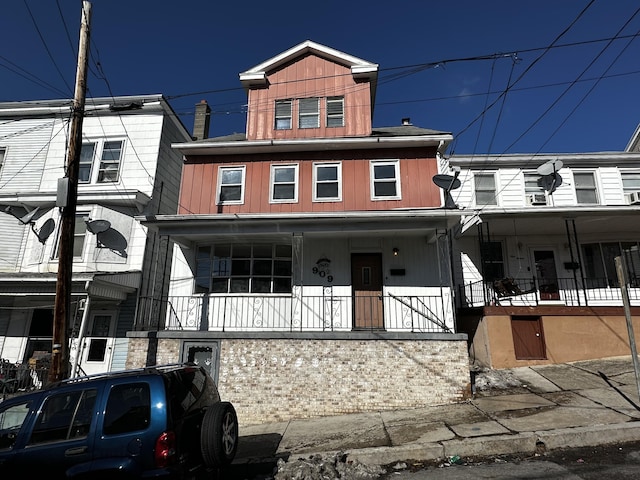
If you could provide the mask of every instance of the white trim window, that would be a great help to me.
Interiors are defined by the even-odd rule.
[[[120,176],[120,167],[122,162],[124,147],[124,140],[101,140],[93,142],[83,142],[81,149],[80,156],[79,175],[78,179],[79,183],[118,183]]]
[[[298,164],[291,165],[271,165],[270,198],[270,203],[294,203],[298,201]]]
[[[313,201],[317,202],[328,201],[341,201],[342,197],[342,182],[341,163],[315,163],[313,166]]]
[[[275,129],[277,130],[292,129],[292,103],[293,103],[291,99],[286,99],[282,100],[275,100]]]
[[[326,102],[326,127],[340,127],[344,126],[344,96],[334,96],[332,97],[327,97]]]
[[[497,205],[497,197],[495,175],[494,173],[475,173],[474,176],[475,200],[477,206],[492,205]]]
[[[235,166],[233,167],[219,167],[217,193],[217,204],[240,204],[244,203],[245,178],[246,168],[245,166]]]
[[[298,104],[298,113],[299,121],[298,126],[300,129],[311,128],[319,128],[320,124],[319,98],[305,98],[303,99],[299,99]]]
[[[640,171],[625,171],[621,172],[621,176],[624,194],[629,194],[635,192],[640,192]],[[1,157],[1,150],[0,155]]]
[[[580,172],[573,172],[575,190],[576,194],[576,199],[578,204],[599,204],[596,183],[595,172],[587,171],[582,171]]]
[[[83,259],[84,248],[86,243],[87,227],[84,219],[89,216],[89,212],[77,212],[75,216],[75,222],[73,238],[73,262],[81,262]],[[58,259],[59,257],[61,227],[58,230],[58,236],[53,259]]]
[[[370,164],[370,178],[371,200],[394,200],[401,199],[401,193],[399,163],[398,159],[390,161],[372,161]]]
[[[6,154],[6,150],[4,147],[0,147],[0,174],[1,174],[4,162],[4,159]]]

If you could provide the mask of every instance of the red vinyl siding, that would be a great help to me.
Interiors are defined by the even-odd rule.
[[[441,207],[440,190],[433,183],[432,178],[438,172],[434,149],[428,152],[428,157],[416,157],[416,149],[393,150],[388,149],[381,151],[335,152],[306,152],[302,154],[271,155],[267,154],[243,157],[246,161],[235,155],[230,157],[196,157],[197,162],[188,162],[184,164],[179,213],[209,214],[218,213],[275,213],[386,210],[400,208]],[[370,162],[372,158],[378,160],[400,160],[401,200],[372,201],[370,189]],[[342,166],[342,202],[313,202],[313,162],[340,162]],[[231,205],[217,206],[215,201],[218,170],[221,166],[246,165],[244,201],[243,205]],[[269,203],[271,164],[298,164],[298,203]],[[425,149],[419,149],[419,153],[424,154]]]

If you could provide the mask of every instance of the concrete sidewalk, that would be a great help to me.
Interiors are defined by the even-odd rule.
[[[473,398],[462,403],[399,411],[389,411],[297,420],[279,423],[242,427],[239,449],[234,464],[274,462],[278,459],[291,460],[319,453],[344,452],[348,459],[371,465],[384,465],[406,460],[437,460],[454,456],[471,457],[519,453],[532,453],[566,447],[590,446],[640,440],[640,404],[632,358],[628,356],[558,365],[519,368],[480,373],[476,380],[477,390]]]

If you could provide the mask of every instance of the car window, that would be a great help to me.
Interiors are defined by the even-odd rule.
[[[124,433],[146,429],[150,422],[150,393],[149,384],[140,382],[142,383],[138,383],[115,385],[110,391],[105,412],[104,427],[104,435],[111,435]]]
[[[47,398],[38,415],[28,444],[35,444],[86,437],[89,431],[96,394],[95,388],[55,394]]]
[[[29,412],[31,402],[26,402],[11,406],[0,412],[0,449],[6,449],[12,447]]]

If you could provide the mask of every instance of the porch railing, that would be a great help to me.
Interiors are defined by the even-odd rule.
[[[6,360],[0,360],[0,401],[8,397],[21,393],[42,388],[47,383],[48,379],[49,371],[48,367],[32,367],[26,364],[14,364]]]
[[[534,277],[513,278],[513,283],[517,286],[521,293],[516,291],[506,295],[496,287],[495,282],[482,280],[465,284],[459,287],[458,306],[463,307],[476,307],[490,305],[536,305],[546,302],[559,302],[567,306],[622,306],[622,292],[617,282],[602,278],[579,278],[567,277],[559,278],[554,282],[542,284]],[[633,279],[627,289],[629,295],[630,303],[635,306],[640,306],[640,283],[637,279]]]
[[[450,295],[367,295],[363,296],[313,295],[269,294],[265,295],[212,295],[170,296],[162,299],[140,298],[137,324],[168,330],[223,331],[375,331],[379,330],[439,333],[450,333],[453,328],[453,309]]]

